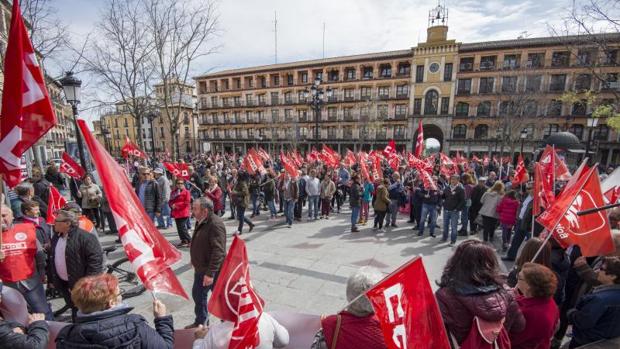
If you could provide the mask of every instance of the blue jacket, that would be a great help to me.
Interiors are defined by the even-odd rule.
[[[584,296],[579,300],[575,308],[570,310],[567,314],[569,323],[573,324],[573,338],[569,346],[573,348],[600,340],[615,338],[620,336],[620,284],[598,286],[591,293]]]
[[[151,328],[142,316],[128,313],[134,308],[126,306],[120,306],[114,308],[77,317],[76,323],[62,328],[56,339],[56,348],[61,349],[79,349],[86,348],[105,349],[110,348],[143,349],[151,348],[156,349],[173,348],[174,338],[173,320],[170,315],[155,319],[155,329]]]

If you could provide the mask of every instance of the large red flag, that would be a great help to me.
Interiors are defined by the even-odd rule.
[[[264,302],[255,291],[251,283],[246,247],[244,241],[236,235],[222,265],[218,279],[208,303],[208,309],[211,314],[223,320],[234,322],[235,326],[229,348],[250,348],[258,345],[258,322],[263,310]]]
[[[366,161],[360,161],[360,170],[362,177],[363,180],[369,179],[367,180],[373,181],[373,177],[372,179],[369,173]]]
[[[76,179],[82,179],[85,174],[85,170],[76,162],[65,152],[63,152],[62,157],[62,162],[59,168],[59,171],[68,175]]]
[[[418,128],[418,132],[416,142],[416,146],[414,151],[414,155],[418,158],[421,158],[423,154],[424,148],[424,139],[422,121],[421,119],[419,122]]]
[[[571,175],[565,163],[557,154],[553,146],[547,145],[540,158],[540,162],[544,165],[543,168],[543,172],[546,173],[546,166],[549,166],[549,170],[551,167],[551,163],[553,163],[553,167],[554,169],[553,174],[556,180],[565,181],[569,179]],[[550,161],[553,160],[553,162]]]
[[[190,179],[189,166],[187,163],[176,163],[175,165],[178,170],[178,174],[177,177],[181,178],[186,181],[189,181]]]
[[[618,167],[601,183],[601,187],[602,191],[609,202],[611,204],[615,203],[620,197],[620,167]]]
[[[174,163],[167,162],[163,162],[163,166],[175,177],[180,177],[180,171]]]
[[[380,321],[386,344],[389,349],[416,348],[450,349],[450,345],[445,330],[440,311],[431,287],[421,257],[416,257],[382,280],[366,293],[375,311],[377,317]]]
[[[354,165],[357,161],[354,153],[349,149],[347,149],[346,155],[343,161],[345,165],[345,166],[350,167]]]
[[[372,176],[373,182],[376,182],[380,180],[383,180],[383,171],[381,165],[381,159],[377,156],[375,156],[372,163],[372,169],[371,167],[372,172]]]
[[[396,152],[396,145],[394,140],[393,139],[389,141],[388,145],[384,148],[383,153],[386,158],[389,158],[392,154]]]
[[[400,166],[400,158],[397,153],[392,153],[388,159],[388,163],[391,168],[395,171],[399,171],[398,170]]]
[[[549,151],[545,150],[543,154],[540,159],[540,168],[542,176],[541,181],[542,186],[545,197],[546,205],[551,205],[555,200],[555,173],[556,175],[555,166],[555,160],[556,154],[554,150],[549,146],[546,147],[551,150]]]
[[[428,190],[433,190],[437,192],[438,188],[436,183],[429,172],[422,168],[418,168],[418,171],[423,182],[424,188]]]
[[[122,157],[126,159],[131,155],[132,156],[147,159],[147,156],[144,152],[139,149],[137,145],[132,142],[129,138],[130,137],[126,137],[126,141],[124,146],[122,147],[121,152]]]
[[[519,154],[517,165],[514,176],[512,181],[512,185],[515,186],[519,185],[519,184],[527,182],[529,178],[528,175],[523,158],[521,154]]]
[[[56,117],[46,87],[44,78],[25,26],[21,13],[18,0],[13,0],[11,19],[4,65],[4,88],[2,96],[2,108],[0,114],[0,175],[4,175],[4,179],[9,187],[13,187],[21,181],[20,159],[24,152],[34,144],[52,127],[57,123]]]
[[[90,132],[84,120],[78,120],[79,127],[84,137],[85,143],[90,153],[108,198],[108,202],[119,231],[119,235],[128,258],[137,274],[146,288],[154,292],[162,292],[180,296],[188,300],[188,297],[170,266],[181,259],[181,255],[159,231],[146,213],[122,169],[106,151],[104,147],[96,141]]]
[[[49,189],[48,204],[46,222],[49,224],[54,224],[56,216],[56,212],[61,209],[66,205],[67,201],[53,185],[50,185]]]
[[[296,178],[298,175],[298,171],[291,159],[289,159],[282,151],[280,154],[280,159],[283,166],[285,170],[292,178]]]
[[[580,211],[603,206],[604,202],[597,168],[593,167],[584,174],[578,173],[574,176],[580,176],[574,183],[566,187],[551,206],[537,218],[538,222],[550,231],[555,228],[553,235],[560,245],[565,248],[572,245],[579,245],[582,254],[586,257],[604,255],[615,251],[608,218],[604,210],[582,216],[576,215]]]

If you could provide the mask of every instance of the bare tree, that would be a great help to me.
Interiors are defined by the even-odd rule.
[[[135,120],[137,125],[142,125],[144,119],[154,106],[152,102],[152,88],[155,72],[152,58],[154,51],[154,47],[150,31],[147,27],[143,14],[143,3],[139,0],[108,0],[99,22],[97,23],[95,35],[91,39],[87,52],[83,58],[83,69],[92,72],[97,79],[104,98],[97,102],[102,106],[110,106],[119,102],[123,103],[127,111]],[[144,149],[143,138],[138,136],[139,145]]]
[[[192,84],[190,73],[192,68],[192,64],[198,59],[214,52],[215,48],[212,44],[212,39],[216,34],[217,17],[214,4],[211,0],[196,3],[189,0],[143,0],[145,12],[145,28],[152,34],[153,52],[151,62],[155,68],[155,75],[163,87],[159,102],[162,107],[162,116],[166,117],[170,126],[169,131],[173,140],[173,153],[176,158],[180,157],[179,148],[179,131],[182,121],[181,117],[182,111],[188,107],[187,94],[183,90]],[[190,99],[189,108],[194,107]]]

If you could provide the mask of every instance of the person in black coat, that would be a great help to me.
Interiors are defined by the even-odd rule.
[[[94,276],[89,276],[79,280],[72,291],[71,296],[79,311],[76,321],[72,324],[62,328],[56,339],[56,348],[61,349],[98,348],[154,349],[165,348],[173,348],[174,338],[173,320],[171,315],[166,315],[166,307],[160,300],[154,300],[153,307],[155,329],[151,328],[143,316],[129,313],[134,309],[122,303],[117,277],[107,273]]]
[[[478,178],[478,184],[472,189],[471,198],[471,205],[468,214],[468,219],[470,226],[470,231],[472,235],[476,233],[478,228],[478,225],[475,221],[482,206],[481,199],[483,195],[487,190],[487,188],[484,183],[486,179],[484,178]]]
[[[48,326],[44,314],[30,314],[28,317],[28,326],[25,326],[20,323],[13,321],[5,320],[0,313],[0,348],[23,349],[43,349],[47,348],[49,336]],[[2,291],[3,285],[0,280],[0,304],[2,301]]]

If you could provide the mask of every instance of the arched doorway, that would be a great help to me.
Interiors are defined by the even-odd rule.
[[[433,150],[433,152],[442,151],[444,143],[444,137],[443,132],[439,126],[432,124],[423,124],[423,132],[425,143],[425,147],[429,148],[437,149],[437,145],[440,148],[437,150]],[[414,149],[417,138],[418,131],[416,127],[416,131],[414,134],[412,140],[413,144]]]

